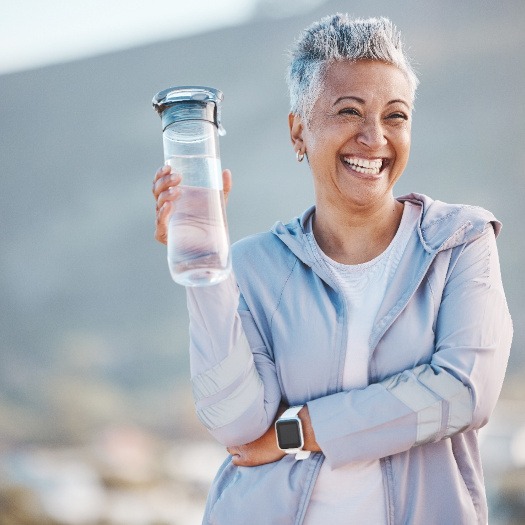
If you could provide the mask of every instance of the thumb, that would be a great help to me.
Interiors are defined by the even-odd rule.
[[[228,198],[228,196],[231,190],[232,186],[232,175],[230,170],[226,169],[225,169],[222,174],[223,180],[223,188],[225,201],[227,204]]]

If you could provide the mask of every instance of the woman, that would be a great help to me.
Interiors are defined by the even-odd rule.
[[[495,238],[501,226],[491,213],[476,207],[446,204],[417,193],[395,199],[392,191],[409,158],[412,112],[417,80],[403,51],[399,34],[387,19],[353,20],[338,14],[307,27],[295,47],[288,72],[291,101],[290,136],[299,162],[306,156],[314,180],[315,205],[288,224],[277,223],[270,231],[244,239],[233,246],[234,272],[229,280],[209,288],[187,289],[191,343],[191,372],[197,411],[203,423],[231,454],[217,475],[209,495],[204,523],[223,524],[426,524],[469,524],[487,522],[487,507],[476,433],[487,422],[501,390],[513,331],[501,281]],[[179,193],[180,177],[163,168],[156,174],[153,191],[158,204],[156,239],[165,242],[167,220]],[[275,422],[288,407],[297,407],[278,422],[277,447]],[[225,191],[231,188],[230,173],[224,172]]]

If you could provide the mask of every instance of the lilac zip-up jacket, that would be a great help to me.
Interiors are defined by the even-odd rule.
[[[478,207],[445,204],[422,195],[412,194],[399,199],[421,206],[420,223],[411,236],[378,313],[370,336],[369,385],[362,389],[342,391],[342,377],[347,348],[347,306],[338,286],[312,248],[311,234],[304,227],[314,207],[287,225],[278,222],[271,231],[241,240],[233,246],[234,277],[209,288],[187,288],[190,319],[190,359],[193,390],[198,416],[214,437],[225,446],[250,442],[261,436],[273,422],[281,399],[290,406],[307,403],[316,439],[324,453],[313,453],[308,460],[296,461],[293,455],[259,467],[235,467],[229,457],[220,469],[210,490],[203,523],[218,525],[301,525],[323,460],[333,469],[356,461],[381,460],[388,525],[459,525],[486,524],[488,513],[476,431],[487,423],[501,390],[512,340],[512,325],[503,289],[495,240],[501,226],[491,213]]]

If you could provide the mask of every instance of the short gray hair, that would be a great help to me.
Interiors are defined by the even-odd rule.
[[[419,81],[404,51],[400,33],[388,18],[351,19],[348,15],[338,14],[325,17],[306,28],[300,36],[291,52],[291,60],[288,68],[287,81],[289,89],[291,112],[307,119],[315,103],[321,92],[325,74],[329,65],[335,61],[346,60],[354,61],[367,59],[380,61],[394,65],[404,73],[409,83],[413,98]]]

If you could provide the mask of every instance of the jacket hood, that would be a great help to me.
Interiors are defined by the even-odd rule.
[[[410,202],[421,207],[421,213],[418,228],[419,238],[425,250],[429,253],[433,254],[439,251],[452,248],[461,244],[474,240],[482,234],[487,224],[491,223],[497,236],[502,228],[501,224],[492,213],[480,207],[460,204],[448,204],[431,198],[423,194],[413,193],[397,198],[400,202]],[[311,266],[314,261],[314,255],[309,248],[309,243],[303,241],[306,234],[306,224],[309,218],[315,211],[315,206],[311,206],[300,216],[285,224],[278,222],[274,225],[271,231],[285,243],[302,261]]]

